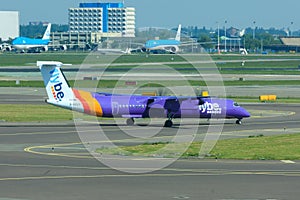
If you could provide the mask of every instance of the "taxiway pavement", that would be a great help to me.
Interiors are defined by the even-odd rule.
[[[128,173],[113,169],[94,158],[81,144],[81,140],[73,121],[55,123],[0,123],[0,199],[12,199],[33,200],[48,199],[54,200],[95,199],[120,199],[124,200],[141,199],[254,199],[299,199],[300,193],[299,189],[300,181],[300,162],[276,161],[245,161],[206,159],[180,159],[168,166],[148,173]],[[260,133],[267,134],[282,134],[299,132],[300,108],[299,104],[245,104],[244,107],[254,113],[254,118],[245,120],[242,126],[236,125],[230,120],[225,123],[222,134],[221,139],[236,137],[246,137]],[[95,134],[95,127],[100,128],[106,132],[110,140],[118,145],[144,142],[127,134],[126,131],[147,132],[161,126],[162,122],[156,120],[151,127],[143,126],[126,127],[124,122],[105,121],[100,121],[100,125],[93,123],[82,124],[82,126],[86,132]],[[198,125],[192,121],[181,126],[187,133],[196,126],[200,128],[197,133],[199,141],[209,126],[209,122],[201,120]],[[178,130],[178,126],[173,128],[162,129],[160,133],[153,138],[157,140],[169,140]],[[24,97],[28,103],[38,103],[31,99],[39,99],[29,95]],[[133,170],[136,166],[128,166]],[[10,103],[19,103],[17,100]]]

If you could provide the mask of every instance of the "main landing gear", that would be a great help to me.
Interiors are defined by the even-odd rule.
[[[173,125],[173,123],[171,119],[169,119],[165,121],[164,126],[165,127],[172,127]]]
[[[172,127],[173,125],[172,118],[173,120],[174,115],[169,111],[168,110],[168,114],[167,117],[168,115],[168,120],[165,121],[164,126],[165,127]]]
[[[129,118],[126,120],[126,124],[129,126],[130,126],[134,125],[134,119],[133,118]]]
[[[168,128],[173,126],[172,117],[169,117],[168,120],[165,121],[164,126],[164,127],[168,127]],[[133,126],[135,123],[134,118],[129,118],[126,120],[126,124],[129,126]]]

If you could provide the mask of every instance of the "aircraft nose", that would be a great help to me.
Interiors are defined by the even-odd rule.
[[[241,109],[241,114],[243,118],[249,118],[251,115],[246,109],[242,108]]]

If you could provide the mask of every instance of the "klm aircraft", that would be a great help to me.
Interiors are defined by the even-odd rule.
[[[163,127],[172,127],[173,123],[172,120],[176,118],[233,118],[237,119],[236,123],[240,125],[243,118],[251,117],[247,111],[232,100],[228,99],[222,99],[209,97],[193,96],[187,97],[165,96],[153,96],[131,95],[120,94],[98,93],[85,91],[71,88],[68,83],[61,69],[62,63],[54,61],[37,61],[37,66],[40,68],[48,96],[47,103],[67,109],[99,117],[105,117],[110,118],[119,117],[127,119],[127,125],[133,125],[135,119],[142,118],[159,118],[166,119]]]
[[[21,52],[26,52],[30,51],[37,52],[43,52],[48,51],[48,45],[50,42],[51,23],[49,23],[45,32],[42,39],[35,39],[24,37],[19,37],[15,38],[12,42],[12,46],[7,48],[8,51],[10,51],[13,49],[14,49]]]
[[[181,38],[181,24],[179,24],[177,32],[175,39],[165,40],[149,40],[147,41],[142,49],[142,51],[146,52],[150,52],[152,50],[165,50],[171,53],[176,53],[179,51],[179,47],[181,44],[180,40]]]

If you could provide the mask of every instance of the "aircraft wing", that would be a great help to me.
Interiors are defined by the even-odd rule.
[[[210,44],[214,44],[217,42],[212,42],[214,41],[210,42],[187,42],[181,43],[180,47],[181,46],[185,46],[200,45]]]
[[[203,97],[193,97],[195,98],[187,97],[179,97],[181,98],[175,97],[167,97],[163,98],[163,97],[158,100],[152,102],[148,104],[148,108],[151,109],[159,109],[167,111],[169,113],[175,113],[179,111],[180,110],[185,110],[194,109],[198,107],[200,105],[204,103]],[[152,100],[150,99],[149,99],[148,102]]]

